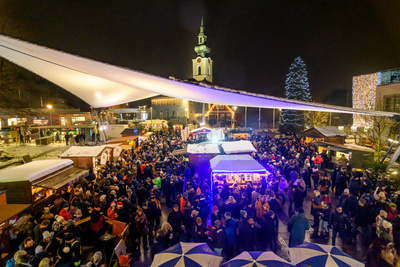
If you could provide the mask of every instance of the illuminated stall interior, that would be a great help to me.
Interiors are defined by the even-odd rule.
[[[214,187],[216,182],[221,186],[227,183],[231,187],[237,184],[241,187],[245,187],[247,183],[251,183],[254,185],[258,184],[263,178],[267,179],[269,173],[262,165],[258,163],[255,159],[248,155],[219,155],[210,160],[211,172],[212,184]]]

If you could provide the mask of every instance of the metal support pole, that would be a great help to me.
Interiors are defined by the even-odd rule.
[[[205,124],[205,103],[203,103],[202,106],[202,123],[204,127]]]
[[[273,110],[273,118],[272,123],[273,121],[273,127],[271,128],[275,129],[275,107]]]
[[[247,107],[245,107],[245,129],[247,126]]]
[[[93,109],[93,111],[95,115],[97,123],[98,131],[100,134],[100,142],[104,141],[105,143],[107,139],[105,131],[101,124],[100,118],[99,118],[97,109]]]
[[[257,128],[261,129],[261,108],[259,108],[259,127]]]

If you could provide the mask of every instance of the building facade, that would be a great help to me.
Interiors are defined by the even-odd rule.
[[[353,100],[353,108],[368,110],[382,110],[387,111],[400,112],[400,68],[398,69],[394,69],[368,74],[356,76],[353,77],[353,84],[352,88]],[[353,127],[358,127],[373,128],[373,117],[366,115],[353,114]]]

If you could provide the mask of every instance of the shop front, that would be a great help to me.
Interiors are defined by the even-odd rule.
[[[219,155],[210,160],[211,172],[212,187],[214,187],[217,183],[219,187],[225,184],[225,183],[232,187],[236,184],[241,188],[246,187],[248,183],[256,185],[263,179],[267,179],[269,174],[266,169],[253,158],[248,155]]]

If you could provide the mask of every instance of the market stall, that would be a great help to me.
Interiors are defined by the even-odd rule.
[[[0,171],[0,190],[7,190],[6,198],[8,204],[32,204],[34,212],[41,210],[45,206],[53,202],[55,193],[59,190],[66,187],[71,184],[88,175],[88,171],[74,167],[72,160],[62,159],[58,159],[56,160],[45,160],[35,161],[12,168]]]
[[[106,162],[113,159],[113,146],[109,145],[105,145],[101,146],[72,146],[59,157],[63,159],[68,159],[72,160],[75,167],[86,169],[93,169],[95,170],[106,164]]]
[[[245,187],[247,183],[251,183],[254,185],[258,184],[264,177],[266,180],[269,174],[266,169],[253,158],[248,155],[219,155],[210,160],[212,186],[217,182],[220,186],[226,183],[232,188],[234,184],[238,184],[241,187]]]
[[[240,140],[242,141],[222,142],[221,143],[221,147],[223,150],[225,154],[250,154],[257,151],[254,147],[250,141]]]

